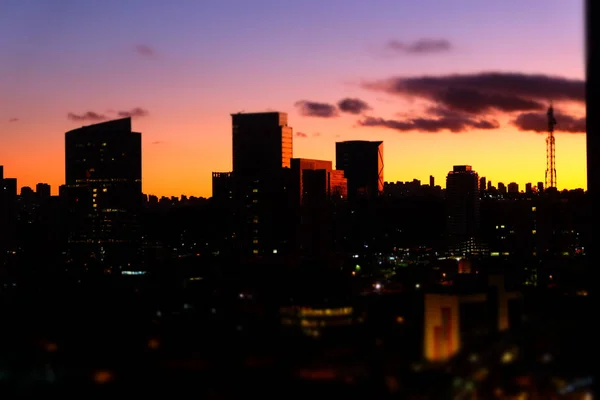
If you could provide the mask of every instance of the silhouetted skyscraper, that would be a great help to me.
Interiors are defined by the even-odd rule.
[[[17,178],[5,178],[3,168],[0,168],[0,175],[3,179],[0,179],[0,264],[0,276],[8,272],[3,268],[7,266],[7,252],[12,249],[16,249],[17,243]]]
[[[6,224],[6,202],[5,198],[3,182],[4,178],[4,167],[0,164],[0,278],[3,274],[4,262],[6,251],[6,238],[8,234]]]
[[[279,112],[268,112],[264,113],[244,113],[232,114],[233,172],[237,175],[268,171],[274,171],[281,168],[289,168],[291,159],[293,155],[293,130],[288,125],[288,118],[287,113]]]
[[[292,193],[290,162],[293,155],[292,128],[288,126],[287,114],[280,112],[267,112],[265,113],[232,114],[233,171],[230,178],[233,186],[233,236],[236,240],[238,249],[243,256],[262,257],[274,254],[286,254],[290,248],[293,235],[294,213],[288,212]]]
[[[51,197],[51,187],[49,184],[43,183],[38,183],[36,186],[36,195],[37,199],[41,202],[45,201]]]
[[[291,162],[291,168],[293,176],[292,187],[294,191],[293,197],[295,205],[299,209],[297,218],[298,224],[298,249],[301,255],[310,258],[323,258],[333,251],[334,233],[332,218],[334,203],[346,197],[346,180],[343,176],[343,171],[332,169],[332,161],[315,160],[294,158]]]
[[[446,192],[448,212],[448,218],[447,231],[451,249],[457,250],[463,253],[469,253],[474,249],[479,232],[479,187],[478,174],[472,170],[472,166],[454,166],[453,171],[448,172],[446,186]]]
[[[125,118],[83,127],[65,133],[66,178],[68,205],[70,216],[70,227],[69,248],[75,264],[97,264],[115,273],[123,270],[136,268],[137,252],[141,235],[139,229],[138,217],[142,204],[142,170],[141,133],[131,131],[131,118]]]
[[[486,177],[481,177],[479,181],[479,190],[482,191],[486,191],[487,187],[486,182]]]
[[[231,172],[213,172],[212,177],[212,198],[218,201],[231,202],[233,199],[233,181]]]
[[[383,192],[384,182],[384,168],[383,141],[346,141],[336,143],[336,170],[343,170],[347,179],[349,199],[363,196],[372,197],[377,197]]]
[[[434,176],[430,175],[429,182],[429,186],[433,188],[434,186],[435,188],[435,180]]]
[[[506,194],[507,192],[507,188],[505,184],[501,182],[499,182],[498,185],[498,192],[502,194]]]
[[[303,203],[304,195],[304,175],[305,171],[324,170],[326,174],[332,171],[332,161],[317,160],[298,158],[291,159],[291,167],[294,177],[293,190],[297,191],[299,204]],[[326,184],[326,178],[323,181],[323,190],[325,190]]]
[[[512,182],[508,184],[508,193],[513,193],[511,194],[519,193],[519,186],[517,183],[513,182]]]

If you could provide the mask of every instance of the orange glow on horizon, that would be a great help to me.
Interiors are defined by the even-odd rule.
[[[462,133],[403,133],[384,128],[356,126],[356,117],[346,116],[335,118],[312,118],[299,115],[294,109],[288,109],[289,119],[295,133],[302,132],[306,137],[294,136],[294,157],[335,161],[335,142],[346,140],[384,140],[384,179],[388,182],[421,180],[422,184],[428,184],[430,175],[434,175],[436,184],[445,187],[445,177],[454,165],[472,164],[474,170],[493,184],[517,182],[521,191],[529,181],[534,185],[544,181],[545,163],[545,133],[520,132],[510,125],[507,118],[501,121],[501,128],[493,131],[473,131]],[[231,120],[229,114],[223,113],[193,120],[189,116],[176,121],[152,116],[133,120],[133,131],[142,132],[143,148],[143,193],[161,196],[186,196],[210,197],[212,193],[211,172],[226,172],[231,170]],[[51,123],[41,125],[26,121],[10,124],[11,130],[6,144],[0,148],[0,156],[6,177],[17,177],[19,187],[28,186],[34,188],[38,182],[50,183],[53,194],[57,194],[59,186],[64,183],[64,132],[91,122],[72,122],[54,119]],[[558,189],[586,188],[585,134],[556,133],[556,156]],[[380,115],[391,115],[398,105],[382,105]],[[39,140],[28,140],[34,131]]]

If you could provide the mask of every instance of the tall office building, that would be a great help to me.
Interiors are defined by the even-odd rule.
[[[0,279],[4,276],[10,275],[9,271],[11,264],[14,268],[13,262],[10,261],[9,252],[15,251],[18,246],[17,237],[17,216],[18,212],[17,203],[17,178],[5,178],[4,173],[3,166],[0,166],[0,257]]]
[[[347,179],[348,191],[348,197],[351,200],[357,197],[367,197],[371,198],[379,196],[383,192],[384,182],[383,141],[346,141],[336,143],[336,170],[343,170]]]
[[[301,256],[309,258],[325,258],[334,251],[335,236],[336,232],[332,217],[337,202],[346,198],[347,189],[343,171],[337,170],[332,170],[332,161],[327,161],[295,158],[290,161],[293,178],[292,187],[294,191],[293,197],[294,207],[297,211],[297,221],[299,221],[297,235],[298,250]]]
[[[232,201],[233,197],[233,191],[232,172],[213,172],[212,177],[212,196],[216,201],[228,203]]]
[[[294,226],[294,213],[289,212],[289,206],[292,202],[292,177],[290,168],[293,149],[292,128],[288,126],[287,114],[280,112],[268,112],[264,113],[244,113],[232,114],[232,130],[233,172],[229,177],[219,176],[222,180],[230,179],[233,193],[233,235],[237,243],[237,248],[242,256],[259,257],[276,254],[283,255],[291,252]]]
[[[287,113],[277,112],[268,112],[264,113],[244,113],[232,114],[233,172],[237,175],[245,175],[262,172],[274,171],[281,168],[289,168],[293,152],[293,130],[288,125],[288,118]]]
[[[291,167],[294,181],[293,184],[293,190],[297,192],[296,196],[297,196],[299,204],[302,204],[305,196],[305,189],[303,184],[306,179],[304,175],[306,171],[323,170],[326,177],[331,170],[332,171],[332,161],[317,160],[298,158],[291,159]],[[323,190],[324,192],[326,189],[326,178],[323,178]],[[310,195],[309,191],[308,195]]]
[[[142,164],[141,133],[133,132],[131,128],[131,118],[124,118],[84,127],[70,131],[65,134],[66,174],[66,191],[69,215],[69,249],[72,263],[88,267],[95,266],[106,272],[116,273],[137,268],[139,243],[141,236],[138,222],[142,204]]]
[[[454,166],[447,176],[446,188],[447,204],[448,209],[447,230],[450,249],[458,253],[470,254],[477,248],[477,239],[479,232],[479,210],[480,206],[479,199],[478,174],[472,170],[472,166],[465,165],[463,166]]]
[[[6,231],[6,202],[5,198],[3,182],[4,178],[4,167],[0,164],[0,278],[3,276],[4,262],[6,251],[6,239],[8,235]]]

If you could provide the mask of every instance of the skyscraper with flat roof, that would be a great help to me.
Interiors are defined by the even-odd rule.
[[[447,222],[447,232],[451,249],[463,253],[471,253],[475,247],[479,232],[479,213],[480,209],[479,194],[479,183],[478,174],[472,170],[472,166],[464,165],[462,166],[454,166],[452,171],[448,173],[446,182]]]
[[[267,112],[263,113],[244,113],[232,114],[233,172],[238,175],[269,171],[274,171],[281,168],[289,168],[291,159],[293,155],[292,128],[288,126],[288,118],[287,113],[279,112]]]
[[[347,179],[348,191],[348,196],[351,200],[357,197],[377,197],[383,192],[384,180],[383,141],[346,141],[336,143],[336,170],[343,170]]]
[[[69,248],[73,262],[88,266],[94,264],[114,273],[124,270],[136,268],[137,250],[141,236],[138,223],[138,219],[142,204],[142,170],[141,133],[133,132],[131,128],[131,118],[124,118],[75,129],[65,133],[66,181],[70,225]]]
[[[242,113],[232,114],[232,143],[233,169],[232,174],[228,177],[233,196],[232,210],[233,216],[232,236],[236,239],[237,249],[242,257],[260,258],[273,255],[283,255],[292,250],[294,215],[289,209],[292,193],[291,159],[293,155],[292,128],[288,126],[287,114],[282,112],[266,112],[264,113]]]

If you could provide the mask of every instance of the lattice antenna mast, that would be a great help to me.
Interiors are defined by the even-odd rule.
[[[552,104],[551,104],[547,112],[548,131],[548,135],[546,139],[546,160],[545,183],[545,188],[556,188],[557,182],[555,160],[555,146],[554,127],[557,122],[554,116],[554,112]]]

